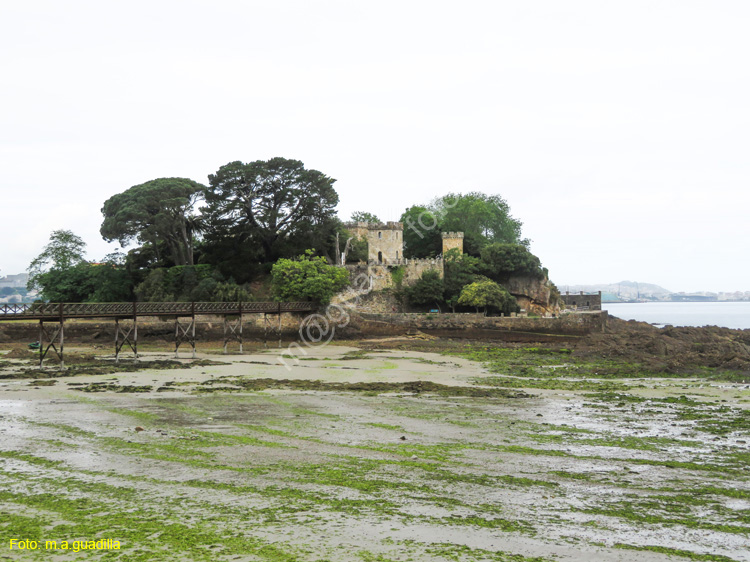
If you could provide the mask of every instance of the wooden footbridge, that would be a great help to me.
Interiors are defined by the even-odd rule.
[[[115,319],[115,360],[119,361],[120,351],[126,346],[130,347],[137,361],[138,319],[144,317],[174,318],[175,357],[178,357],[180,344],[189,344],[192,349],[192,358],[196,357],[196,316],[222,316],[224,325],[224,353],[230,341],[237,341],[242,352],[242,340],[243,317],[249,314],[262,314],[264,321],[264,343],[267,343],[269,331],[281,339],[281,319],[283,313],[311,313],[318,309],[316,304],[307,302],[121,302],[117,303],[60,303],[0,304],[0,321],[11,321],[30,320],[39,322],[39,367],[43,368],[44,360],[50,350],[54,350],[60,361],[60,367],[64,369],[64,341],[65,321],[73,319]],[[273,322],[272,317],[277,316],[277,322]]]

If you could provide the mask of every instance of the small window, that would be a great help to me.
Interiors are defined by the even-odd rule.
[[[382,232],[379,232],[378,234],[378,238],[381,239],[382,237]]]
[[[400,259],[399,258],[399,254],[397,250],[396,252],[396,260]]]

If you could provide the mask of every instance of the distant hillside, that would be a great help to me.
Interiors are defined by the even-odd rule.
[[[573,285],[560,285],[559,289],[563,294],[567,291],[573,293],[582,291],[585,292],[594,292],[601,291],[603,296],[603,300],[628,300],[640,298],[651,298],[662,299],[672,294],[672,291],[654,284],[630,281],[622,281],[618,283],[607,284]],[[607,296],[615,298],[604,298]]]

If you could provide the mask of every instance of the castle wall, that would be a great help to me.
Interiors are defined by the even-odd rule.
[[[392,273],[397,266],[403,268],[404,274],[402,282],[403,286],[413,285],[425,271],[436,270],[442,279],[443,273],[443,263],[441,259],[402,259],[390,264],[382,264],[374,263],[350,265],[345,266],[350,276],[350,287],[359,290],[363,290],[369,286],[374,291],[380,291],[394,286]]]

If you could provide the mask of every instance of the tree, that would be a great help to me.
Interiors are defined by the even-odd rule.
[[[101,210],[104,217],[100,232],[105,241],[117,240],[123,247],[135,238],[141,244],[150,243],[159,256],[160,243],[165,244],[175,265],[192,265],[194,261],[193,251],[195,234],[198,229],[198,220],[194,213],[194,206],[205,188],[202,184],[186,178],[161,178],[134,186],[119,194],[110,197],[104,204]]]
[[[273,265],[271,273],[271,288],[276,299],[282,301],[313,301],[323,304],[327,304],[335,294],[342,290],[349,283],[349,274],[345,268],[329,265],[323,256],[314,256],[314,250],[307,250],[304,255],[300,255],[296,260],[281,258]]]
[[[124,266],[105,259],[103,263],[92,263],[82,262],[66,269],[53,269],[38,276],[38,283],[42,294],[45,299],[54,302],[120,302],[133,300],[133,283]]]
[[[434,270],[428,270],[423,272],[420,278],[412,286],[407,289],[407,297],[410,304],[418,306],[431,305],[439,307],[439,303],[443,302],[445,286],[442,279],[438,271]]]
[[[486,275],[493,280],[499,283],[505,283],[510,278],[516,276],[524,276],[542,280],[546,277],[539,258],[532,254],[526,247],[516,244],[503,244],[497,243],[485,246],[481,251],[481,257]]]
[[[440,230],[444,232],[464,232],[464,248],[467,253],[477,256],[485,245],[496,242],[528,245],[528,240],[521,239],[521,231],[522,223],[511,216],[509,207],[506,201],[499,195],[488,195],[477,192],[473,192],[466,194],[456,194],[450,193],[434,201],[431,205],[431,209],[438,219]]]
[[[403,236],[404,248],[404,256],[408,258],[420,258],[433,257],[441,253],[442,247],[441,229],[438,218],[433,211],[423,206],[415,205],[405,210],[400,219],[404,226]]]
[[[378,223],[382,222],[377,216],[371,213],[367,212],[358,211],[351,214],[351,221],[356,222]]]
[[[258,248],[258,260],[264,262],[274,261],[279,256],[302,250],[298,245],[314,242],[325,251],[332,250],[336,226],[335,209],[339,198],[333,187],[335,180],[316,170],[307,170],[302,162],[278,157],[270,160],[245,163],[237,161],[224,165],[214,174],[209,176],[210,185],[205,196],[207,206],[204,210],[208,239],[214,244],[220,244],[221,239],[229,239],[232,249],[248,243]]]
[[[465,254],[461,254],[457,249],[451,249],[444,255],[444,292],[445,300],[454,312],[463,288],[477,280],[481,265],[480,259]]]
[[[495,282],[485,278],[470,284],[464,287],[458,300],[460,305],[475,307],[478,311],[481,307],[486,313],[488,309],[494,309],[508,313],[513,312],[518,310],[516,299],[506,290]]]
[[[46,272],[52,270],[67,270],[85,261],[84,256],[86,244],[81,238],[69,230],[55,230],[50,235],[49,242],[44,248],[40,255],[33,259],[28,268],[29,278],[27,284],[28,290],[39,289],[39,277]]]
[[[205,302],[250,301],[252,297],[247,286],[238,285],[232,281],[225,281],[221,274],[208,264],[200,264],[193,266],[176,266],[169,268],[160,268],[152,270],[144,280],[134,289],[139,300],[149,302],[178,301],[188,302],[193,301]]]

